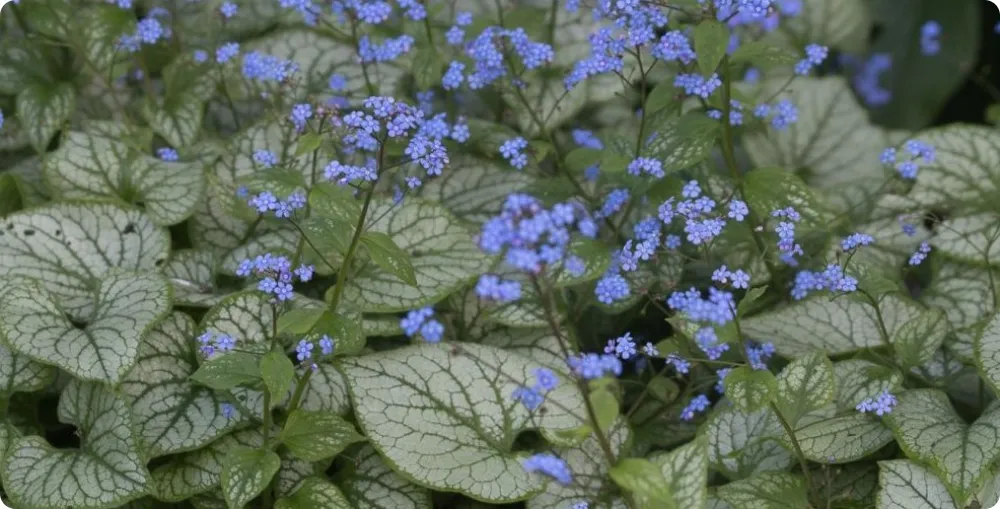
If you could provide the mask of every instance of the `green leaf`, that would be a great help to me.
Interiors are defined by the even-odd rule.
[[[249,449],[238,449],[230,452],[228,460],[224,466],[221,475],[221,486],[226,501],[230,509],[241,509],[265,490],[280,467],[281,461],[277,454],[269,450]]]
[[[662,475],[669,487],[675,506],[684,509],[705,507],[707,500],[708,469],[707,441],[702,434],[686,444],[666,453],[655,454],[650,460],[659,467]]]
[[[130,403],[137,438],[149,458],[196,449],[209,443],[242,423],[240,417],[226,418],[221,411],[222,400],[210,390],[193,384],[189,378],[197,368],[196,324],[187,315],[175,312],[158,324],[142,342],[135,366],[122,381],[121,391]]]
[[[527,509],[565,509],[580,501],[597,501],[606,496],[609,500],[601,505],[592,504],[591,508],[600,509],[625,507],[624,503],[618,495],[607,496],[607,490],[611,488],[608,476],[609,465],[600,445],[593,433],[588,432],[584,439],[576,445],[558,449],[554,452],[568,465],[574,476],[574,482],[568,486],[553,481],[546,484],[543,491],[526,502]],[[630,439],[628,427],[620,421],[612,427],[608,436],[613,454],[619,455]]]
[[[205,183],[202,164],[195,162],[167,162],[139,152],[119,137],[112,137],[105,129],[120,133],[120,128],[94,121],[86,131],[69,131],[64,134],[59,148],[46,156],[43,169],[46,180],[55,195],[70,199],[115,198],[134,203],[141,203],[152,220],[161,225],[177,224],[189,217],[202,199]]]
[[[891,339],[896,357],[902,369],[917,367],[929,362],[945,340],[946,335],[951,331],[944,311],[939,309],[932,309],[922,313],[899,328]]]
[[[326,411],[341,415],[347,415],[351,409],[346,381],[344,376],[330,364],[320,363],[318,369],[312,372],[312,376],[304,391],[300,408],[312,411]],[[309,367],[300,365],[297,369],[297,376],[301,378]]]
[[[716,492],[717,496],[724,501],[739,509],[801,509],[809,505],[807,493],[807,487],[803,478],[797,475],[781,472],[767,472],[719,487]]]
[[[888,127],[911,130],[921,129],[929,125],[948,101],[966,80],[969,73],[976,72],[971,65],[955,64],[977,61],[981,36],[980,12],[981,2],[974,0],[958,0],[946,6],[931,0],[918,0],[901,9],[891,1],[880,0],[872,3],[873,16],[880,27],[885,27],[873,37],[870,49],[874,53],[885,53],[893,55],[892,66],[881,74],[880,85],[892,94],[892,100],[872,110],[873,118]],[[919,34],[926,20],[933,20],[941,25],[942,33],[951,34],[936,55],[925,55],[921,49],[921,41],[913,35]],[[903,104],[920,104],[921,108],[906,108]]]
[[[944,310],[955,334],[963,344],[972,345],[979,334],[980,321],[992,315],[994,308],[994,294],[1000,295],[1000,271],[950,262],[945,262],[940,264],[931,283],[921,296],[921,300],[929,306]],[[963,351],[963,355],[970,363],[973,356],[971,351]]]
[[[431,509],[432,505],[429,491],[409,482],[397,474],[385,464],[374,448],[366,444],[349,451],[345,456],[351,461],[351,468],[339,477],[339,485],[343,493],[356,509]]]
[[[647,504],[647,507],[656,507],[666,509],[676,507],[669,485],[661,472],[660,467],[648,460],[640,458],[627,458],[620,461],[608,471],[610,476],[618,486],[642,499],[648,499],[652,505]]]
[[[885,171],[878,158],[885,147],[893,144],[882,130],[869,122],[867,111],[858,103],[850,86],[843,77],[812,78],[798,77],[796,86],[778,96],[800,105],[809,104],[810,108],[803,108],[796,123],[781,131],[770,129],[745,135],[744,145],[754,166],[783,168],[792,172],[800,172],[806,182],[815,188],[862,200],[867,199],[871,189],[878,189],[885,180]],[[787,79],[783,77],[765,83],[760,97],[767,98],[781,90]],[[848,8],[828,0],[811,0],[811,2],[830,2],[831,13]],[[851,4],[860,3],[864,0],[846,0]],[[816,40],[817,32],[809,36],[811,42]]]
[[[279,499],[275,505],[275,509],[355,509],[336,486],[320,477],[310,477],[305,479],[292,495]]]
[[[792,65],[798,61],[799,57],[787,49],[769,44],[764,41],[750,41],[740,46],[730,57],[730,64],[735,65],[746,64],[764,70],[770,69],[776,67]]]
[[[677,103],[677,90],[669,80],[665,80],[656,85],[649,93],[646,99],[644,109],[646,115],[654,115],[666,108],[671,107]],[[585,165],[570,166],[578,171],[582,171],[587,167],[598,162],[594,160]],[[573,153],[572,151],[567,157],[566,165],[570,165],[569,158]],[[587,150],[585,149],[576,149],[574,152],[578,150]],[[598,150],[593,152],[600,154]]]
[[[758,214],[767,215],[774,210],[791,206],[801,214],[803,223],[812,227],[826,227],[833,221],[833,215],[827,206],[804,181],[794,174],[782,168],[758,168],[747,173],[744,182],[744,189],[747,205]]]
[[[277,326],[278,334],[301,335],[305,334],[311,331],[314,327],[327,312],[326,307],[318,307],[314,308],[299,308],[287,310],[279,317]]]
[[[997,215],[990,212],[965,216],[951,217],[941,223],[938,227],[938,232],[931,240],[931,244],[935,250],[957,261],[979,265],[1000,265],[1000,227]]]
[[[534,415],[509,397],[521,381],[531,379],[536,364],[521,356],[494,348],[466,342],[456,354],[447,344],[425,344],[340,360],[340,366],[346,375],[359,424],[374,446],[398,471],[417,482],[436,489],[461,492],[478,499],[500,502],[526,499],[543,488],[543,479],[525,472],[517,455],[510,448],[516,435],[526,429],[542,429],[550,432],[577,427],[580,423],[575,414],[583,405],[577,390],[565,381],[547,396],[561,404]],[[452,461],[445,463],[430,460],[438,457],[442,448],[449,450]],[[441,435],[440,429],[450,429],[448,435]]]
[[[279,436],[279,440],[298,458],[308,461],[318,461],[330,458],[337,455],[350,445],[360,441],[364,441],[364,437],[356,432],[354,426],[336,414],[325,412],[316,412],[296,409],[289,416]]]
[[[957,415],[943,392],[930,389],[906,391],[898,396],[899,404],[884,419],[907,456],[928,465],[933,472],[937,473],[959,505],[964,506],[975,493],[990,471],[989,467],[1000,455],[1000,407],[994,405],[970,425]]]
[[[755,411],[769,404],[774,400],[777,390],[777,382],[773,374],[765,370],[757,370],[744,366],[733,369],[724,379],[725,391],[726,396],[733,404],[738,409],[749,412]]]
[[[610,391],[606,389],[597,389],[589,394],[589,398],[596,415],[597,426],[602,433],[606,432],[620,414],[619,402],[616,396]]]
[[[996,313],[989,317],[975,341],[974,347],[975,351],[975,363],[982,378],[996,392],[1000,392],[1000,313]]]
[[[264,439],[258,430],[247,430],[224,436],[205,447],[173,457],[168,463],[158,466],[152,473],[152,489],[158,499],[166,501],[178,502],[219,487],[223,464],[231,457],[234,451],[243,449],[260,447]]]
[[[714,468],[730,478],[744,478],[763,472],[787,469],[794,461],[792,456],[776,439],[785,435],[777,418],[769,407],[750,413],[741,412],[733,408],[725,408],[711,416],[706,424],[706,432],[709,443],[709,456]]]
[[[68,83],[58,83],[54,85],[41,84],[33,85],[23,89],[17,96],[17,114],[23,125],[27,127],[27,137],[37,152],[45,153],[51,139],[63,126],[69,119],[75,109],[76,93],[72,85]]]
[[[728,47],[730,35],[729,30],[722,24],[714,20],[708,20],[700,23],[696,26],[693,33],[694,47],[697,54],[697,61],[699,69],[704,76],[711,76],[717,69]]]
[[[196,372],[191,375],[191,380],[207,387],[217,390],[229,390],[238,386],[256,384],[262,380],[262,375],[257,356],[250,353],[235,351],[230,353],[219,355],[203,363]]]
[[[509,194],[526,189],[535,179],[526,173],[511,171],[509,167],[500,163],[459,153],[453,155],[449,153],[451,168],[461,168],[461,171],[445,172],[440,176],[427,180],[420,189],[420,196],[441,204],[457,217],[479,226],[493,216],[500,212],[503,202]]]
[[[408,255],[387,234],[370,231],[364,233],[361,238],[361,242],[366,247],[370,257],[380,268],[391,273],[410,286],[417,287],[416,276]]]
[[[804,40],[808,38],[816,43],[849,52],[863,52],[867,47],[872,21],[869,12],[869,4],[863,0],[804,0],[802,4],[800,13],[793,18],[787,18],[788,22],[783,28],[789,32],[793,40]]]
[[[206,251],[187,249],[174,252],[164,268],[164,275],[171,284],[175,305],[203,308],[209,307],[217,303],[222,297],[216,286],[216,257],[211,253]]]
[[[153,130],[175,148],[189,147],[197,143],[203,124],[205,104],[216,91],[215,75],[193,60],[191,55],[182,55],[165,67],[163,73],[164,95],[160,98],[146,98],[141,113]]]
[[[0,219],[8,215],[24,208],[21,186],[17,175],[8,172],[0,175]]]
[[[305,219],[299,222],[300,226],[314,248],[329,261],[338,259],[346,254],[350,247],[350,241],[353,236],[354,225],[332,217],[316,215]]]
[[[44,46],[24,38],[20,40],[7,40],[0,50],[0,93],[12,96],[33,85],[37,84],[50,83],[54,80],[48,65],[48,61],[51,57]]]
[[[0,334],[14,351],[43,363],[57,366],[84,380],[104,382],[115,386],[133,366],[138,357],[140,343],[157,322],[168,313],[170,304],[169,286],[157,275],[141,275],[124,271],[107,275],[101,282],[96,296],[95,313],[82,323],[76,323],[68,318],[52,295],[36,282],[26,281],[12,286],[0,298],[0,314],[4,319],[0,324]]]
[[[370,231],[388,234],[400,249],[410,254],[417,284],[412,286],[402,282],[393,274],[368,266],[350,280],[343,294],[344,301],[350,303],[365,312],[399,312],[435,303],[473,279],[486,270],[490,261],[472,241],[470,233],[463,227],[441,206],[415,199],[407,199],[400,205],[380,200],[373,202],[368,216],[377,219]]]
[[[169,238],[166,231],[156,226],[144,215],[136,211],[104,203],[86,204],[61,203],[13,214],[0,222],[0,276],[24,276],[36,279],[50,292],[62,310],[76,320],[90,320],[95,310],[94,294],[101,279],[115,267],[152,272],[166,261],[169,248]]]
[[[295,154],[298,156],[312,153],[319,149],[322,144],[324,138],[318,133],[309,132],[302,135],[298,140],[296,145]]]
[[[909,460],[879,461],[879,488],[877,502],[879,509],[960,509],[954,502],[945,485],[937,476],[922,466]]]
[[[753,304],[766,293],[768,287],[764,286],[765,287],[757,287],[749,289],[739,303],[737,307],[738,312],[741,316],[753,309]]]
[[[809,460],[824,464],[845,463],[861,460],[893,441],[892,432],[880,421],[856,412],[838,417],[817,417],[804,419],[795,432],[796,438],[805,457]]]
[[[125,10],[111,5],[92,5],[82,9],[70,7],[65,14],[65,21],[56,25],[73,32],[66,34],[67,38],[76,39],[83,54],[99,73],[107,73],[117,61],[125,60],[124,52],[117,50],[117,42],[123,34],[134,33],[136,29],[135,16]]]
[[[780,413],[793,428],[801,418],[810,412],[824,406],[833,400],[836,388],[834,377],[833,365],[826,356],[820,353],[814,353],[795,359],[784,368],[778,377],[775,403]]]
[[[132,434],[132,424],[127,405],[104,385],[73,380],[63,389],[58,406],[59,421],[76,426],[82,432],[80,449],[56,449],[39,436],[22,437],[12,443],[5,459],[2,474],[4,489],[15,506],[26,509],[92,509],[118,507],[147,493],[149,476]]]
[[[259,367],[260,371],[260,375],[266,388],[272,396],[272,407],[277,406],[279,398],[292,388],[295,378],[295,367],[289,358],[283,353],[277,352],[269,352],[261,358]]]
[[[772,341],[781,355],[798,356],[821,350],[831,356],[884,345],[875,311],[870,305],[852,299],[821,295],[817,295],[773,311],[753,316],[742,321],[741,326],[745,335],[765,341]],[[879,303],[888,335],[892,338],[903,324],[917,317],[923,311],[923,307],[900,295],[886,295]]]

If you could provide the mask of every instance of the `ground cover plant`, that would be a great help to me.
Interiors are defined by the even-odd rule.
[[[997,16],[988,2],[848,0],[13,0],[0,15],[0,478],[4,502],[17,509],[183,508],[340,509],[520,508],[535,509],[967,509],[991,507],[1000,495],[1000,280],[1000,105],[1000,93],[976,62]],[[987,96],[969,123],[938,120],[964,84]]]

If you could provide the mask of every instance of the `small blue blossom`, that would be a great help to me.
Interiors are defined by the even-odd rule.
[[[312,105],[305,103],[304,103],[294,105],[290,114],[289,119],[295,127],[297,131],[301,132],[305,130],[308,119],[312,118],[313,114]]]
[[[724,368],[718,370],[716,374],[717,378],[715,389],[719,394],[725,394],[725,387],[724,380],[732,370],[732,368]]]
[[[738,222],[742,222],[749,213],[749,209],[745,202],[738,200],[733,200],[729,202],[729,210],[727,217]]]
[[[592,131],[583,129],[574,129],[571,133],[575,144],[580,147],[595,150],[603,150],[604,145],[600,138],[595,135]]]
[[[193,51],[193,58],[196,63],[205,63],[208,59],[208,53],[204,50],[199,50]]]
[[[627,360],[637,353],[636,344],[630,333],[623,334],[623,336],[609,340],[607,345],[604,350],[605,354],[615,355],[624,360]]]
[[[536,385],[535,387],[539,392],[544,393],[548,392],[554,389],[558,386],[559,380],[557,376],[550,369],[544,368],[536,368],[533,372],[536,379]]]
[[[530,473],[539,473],[551,477],[561,484],[568,485],[572,483],[572,473],[566,462],[559,458],[551,454],[545,453],[539,453],[521,461],[525,470]]]
[[[844,251],[851,251],[863,246],[868,246],[874,243],[874,239],[871,235],[862,233],[853,233],[841,241],[841,249]]]
[[[333,340],[327,335],[323,335],[319,341],[320,348],[323,355],[331,355],[335,348],[335,344]]]
[[[922,55],[931,56],[938,54],[941,50],[940,36],[942,31],[941,25],[936,21],[931,20],[926,22],[921,28],[920,42]]]
[[[515,137],[506,141],[500,146],[499,151],[504,158],[514,167],[519,170],[524,168],[528,162],[527,155],[523,152],[528,146],[527,141],[522,137]]]
[[[681,374],[685,374],[689,373],[691,366],[689,362],[681,357],[674,354],[670,354],[665,359],[666,363],[672,366],[677,373]]]
[[[661,37],[657,44],[653,46],[651,53],[654,57],[668,61],[676,61],[685,64],[689,64],[696,59],[696,55],[687,36],[681,31],[674,30],[668,32]]]
[[[300,362],[305,360],[311,358],[313,349],[315,345],[311,342],[305,339],[299,341],[296,347],[297,358]]]
[[[224,63],[234,58],[240,52],[240,47],[238,43],[234,42],[228,42],[220,46],[216,51],[216,63]]]
[[[678,74],[675,79],[674,86],[678,88],[683,88],[686,95],[695,95],[707,100],[716,89],[722,85],[722,81],[717,74],[713,74],[709,79],[697,74]]]
[[[701,394],[691,400],[687,406],[682,411],[680,416],[682,420],[687,421],[693,420],[697,413],[701,413],[708,409],[711,405],[711,403],[705,394]]]
[[[381,44],[372,42],[367,35],[362,35],[358,42],[358,54],[362,62],[390,62],[409,52],[412,48],[415,42],[414,38],[408,34],[404,34],[394,38],[386,38]]]
[[[856,406],[856,410],[861,413],[874,413],[878,416],[883,416],[892,412],[893,408],[898,404],[898,399],[887,390],[882,390],[884,391],[874,398],[867,398],[861,402]]]
[[[626,279],[619,274],[615,273],[608,273],[598,280],[595,289],[595,294],[599,302],[609,305],[621,300],[626,299],[630,294],[630,288]]]
[[[801,75],[807,75],[813,68],[822,64],[827,58],[829,51],[828,47],[816,44],[811,44],[806,47],[806,58],[800,61],[796,64],[794,69],[796,74]]]
[[[620,360],[616,356],[607,354],[601,355],[594,353],[586,353],[567,358],[567,363],[574,374],[586,380],[591,380],[603,377],[607,375],[620,376],[622,371],[622,365]]]
[[[521,284],[517,281],[508,281],[502,280],[499,276],[491,274],[485,274],[480,277],[477,283],[475,290],[480,299],[501,303],[516,301],[521,298]]]
[[[175,149],[171,148],[161,148],[157,150],[157,155],[161,160],[171,162],[175,162],[179,160],[179,155]]]
[[[583,259],[577,256],[568,256],[564,262],[564,267],[569,274],[574,277],[581,277],[586,271],[586,264]]]
[[[234,406],[230,404],[226,403],[222,403],[220,407],[223,418],[227,419],[231,419],[236,416],[237,412]]]
[[[927,256],[931,250],[931,245],[927,242],[922,242],[916,252],[912,254],[908,261],[908,265],[913,266],[917,266],[923,263]]]
[[[253,161],[265,168],[270,168],[278,164],[278,158],[274,153],[268,150],[259,149],[254,151],[253,156]]]
[[[230,1],[225,1],[219,8],[220,12],[224,18],[228,19],[233,17],[237,14],[238,10],[238,6],[234,3]]]
[[[650,357],[654,357],[659,356],[659,351],[657,347],[653,344],[651,342],[647,342],[642,348],[641,350],[643,354]]]
[[[631,175],[638,176],[644,173],[658,179],[663,178],[665,174],[662,168],[662,163],[656,159],[644,157],[639,157],[632,161],[627,168],[627,172]]]
[[[766,370],[767,368],[766,362],[776,351],[772,343],[766,343],[759,346],[748,345],[746,349],[746,355],[751,368],[755,370]]]

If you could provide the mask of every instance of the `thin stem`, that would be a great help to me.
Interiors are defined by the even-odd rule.
[[[772,402],[770,406],[789,438],[802,470],[806,483],[810,490],[814,487],[808,467],[807,461],[798,440],[795,435],[795,431],[781,413],[776,404]]]

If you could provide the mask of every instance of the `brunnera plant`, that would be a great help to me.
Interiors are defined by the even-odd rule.
[[[904,12],[878,0],[15,0],[0,16],[0,475],[4,499],[17,509],[183,508],[380,509],[519,507],[530,509],[963,509],[993,505],[1000,494],[1000,317],[998,310],[1000,132],[981,125],[925,126],[968,73],[978,34],[971,0]]]

